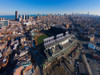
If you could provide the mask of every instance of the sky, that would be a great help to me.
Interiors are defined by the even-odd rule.
[[[18,14],[51,14],[49,13],[54,14],[58,14],[58,13],[62,14],[67,13],[69,14],[73,12],[74,13],[78,13],[83,14],[83,13],[85,14],[89,12],[90,14],[99,15],[100,15],[100,0],[0,0],[0,15],[14,15],[14,14],[16,10],[20,13]]]

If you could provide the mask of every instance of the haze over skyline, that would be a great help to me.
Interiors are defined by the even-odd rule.
[[[84,14],[82,13],[87,14],[89,12],[90,14],[99,15],[100,15],[100,0],[0,0],[0,15],[14,15],[14,13],[16,10],[19,11],[19,14],[38,14],[36,13],[43,14],[48,14],[53,13],[51,14],[56,14],[60,13],[61,14],[68,13],[68,14],[73,12],[74,13],[79,13]]]

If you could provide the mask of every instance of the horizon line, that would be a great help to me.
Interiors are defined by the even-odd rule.
[[[69,14],[67,13],[47,13],[49,14],[46,13],[42,14],[38,13],[34,14],[18,14],[21,15],[38,15],[36,14],[45,15],[49,15],[50,14],[55,15],[59,14],[62,15],[66,14],[69,15],[73,15],[71,14],[76,15],[89,15],[100,16],[100,14],[94,14],[82,13],[73,13],[73,12]],[[14,16],[16,14],[0,14],[0,16]]]

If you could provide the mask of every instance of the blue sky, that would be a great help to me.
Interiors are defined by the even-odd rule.
[[[76,13],[86,13],[90,12],[88,13],[93,14],[100,15],[100,0],[0,0],[0,15],[13,15],[14,13],[14,11],[18,10],[19,12],[19,14],[37,14],[37,13],[41,14],[45,14],[54,13],[52,14],[57,13],[62,13],[60,14],[67,13],[73,13],[71,12]]]

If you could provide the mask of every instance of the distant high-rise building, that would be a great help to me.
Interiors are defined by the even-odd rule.
[[[30,19],[30,15],[28,15],[28,19]]]
[[[22,19],[22,15],[19,15],[18,18],[17,22],[18,21],[20,21],[20,23]]]
[[[5,18],[0,18],[0,20],[5,20]]]
[[[0,18],[1,21],[3,19],[1,18]]]
[[[65,13],[64,15],[66,18],[67,14],[67,13]]]
[[[30,19],[30,15],[25,15],[25,19],[27,20]]]
[[[28,15],[25,15],[25,19],[28,20]]]
[[[2,19],[5,20],[5,18]]]
[[[22,15],[19,15],[20,18],[22,18]]]
[[[40,14],[40,17],[42,17],[42,14]]]
[[[25,20],[25,15],[22,15],[22,19]]]
[[[37,13],[37,19],[41,18],[40,17],[39,13],[38,15]]]
[[[20,21],[21,23],[22,19],[22,15],[19,15],[18,21]]]
[[[89,15],[89,12],[86,14]]]
[[[15,19],[17,22],[18,18],[18,11],[15,11]]]

